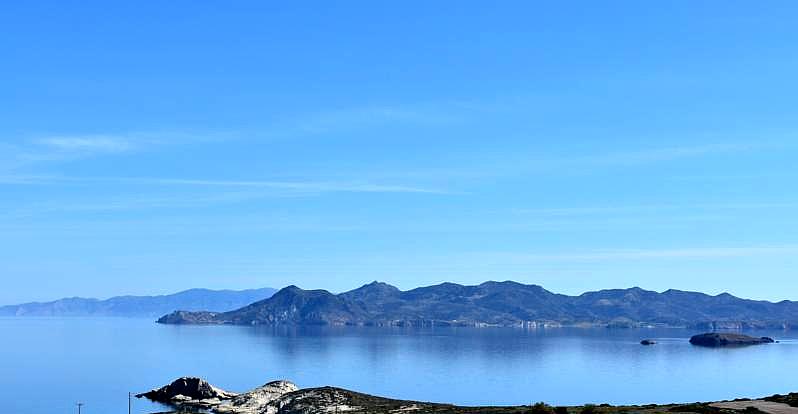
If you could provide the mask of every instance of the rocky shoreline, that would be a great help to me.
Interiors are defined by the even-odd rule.
[[[146,398],[174,407],[174,413],[205,411],[217,414],[320,414],[324,413],[375,414],[431,413],[442,414],[627,414],[635,413],[646,414],[673,413],[724,414],[798,414],[798,394],[778,395],[761,399],[740,399],[729,401],[682,404],[625,406],[595,405],[553,407],[543,403],[520,406],[488,407],[468,407],[446,404],[392,399],[369,395],[335,387],[300,388],[292,382],[283,380],[273,381],[244,393],[233,393],[214,386],[201,378],[184,377],[162,387],[136,396],[140,398]]]

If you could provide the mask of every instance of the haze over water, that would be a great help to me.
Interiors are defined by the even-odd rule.
[[[127,410],[127,392],[141,392],[186,375],[206,377],[214,385],[241,392],[275,379],[288,379],[303,387],[331,385],[382,396],[470,405],[509,405],[543,401],[557,405],[591,403],[657,403],[701,401],[761,396],[798,390],[798,384],[788,378],[798,369],[798,336],[790,332],[753,332],[757,335],[770,335],[782,341],[777,344],[736,349],[704,349],[691,346],[686,341],[695,331],[672,329],[548,329],[544,330],[445,328],[419,330],[366,328],[290,328],[214,326],[163,326],[146,319],[102,318],[0,318],[0,373],[0,389],[8,412],[27,414],[72,412],[76,401],[85,402],[84,414],[120,412]],[[165,408],[135,399],[134,412],[154,412]],[[657,338],[658,344],[649,348],[638,344],[641,338]]]

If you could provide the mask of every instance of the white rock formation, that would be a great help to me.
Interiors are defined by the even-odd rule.
[[[270,382],[262,386],[245,393],[240,394],[232,399],[214,407],[214,411],[221,414],[257,414],[270,412],[268,406],[279,399],[285,394],[299,390],[299,387],[291,382],[282,380]],[[275,405],[271,412],[276,412],[279,407],[276,403],[271,405]]]

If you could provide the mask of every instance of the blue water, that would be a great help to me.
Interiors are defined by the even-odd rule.
[[[127,412],[127,393],[144,391],[184,375],[199,375],[228,390],[243,391],[275,379],[290,379],[302,387],[334,385],[383,396],[473,405],[483,404],[506,405],[545,401],[553,404],[690,402],[798,391],[798,335],[788,332],[755,332],[776,337],[781,344],[732,349],[707,349],[690,346],[686,339],[696,332],[681,330],[542,329],[538,330],[453,328],[420,330],[368,328],[265,328],[218,326],[163,326],[148,320],[113,318],[0,318],[0,394],[6,413],[74,413],[76,400],[85,403],[83,414]],[[134,400],[135,413],[153,412],[165,408],[140,400]],[[656,338],[660,343],[650,347],[638,345],[641,338]]]

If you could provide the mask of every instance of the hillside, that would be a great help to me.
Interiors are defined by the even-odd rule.
[[[604,290],[572,296],[553,293],[537,285],[527,285],[508,281],[504,282],[488,282],[475,286],[446,283],[404,291],[384,283],[375,282],[338,295],[322,290],[305,290],[292,286],[282,289],[272,297],[229,312],[211,313],[180,312],[161,317],[159,323],[176,324],[296,325],[357,325],[402,326],[450,325],[455,326],[602,326],[621,327],[650,326],[689,327],[705,329],[736,328],[779,328],[798,325],[798,302],[785,301],[776,303],[743,299],[725,293],[714,296],[701,293],[671,290],[660,293],[637,288]]]

